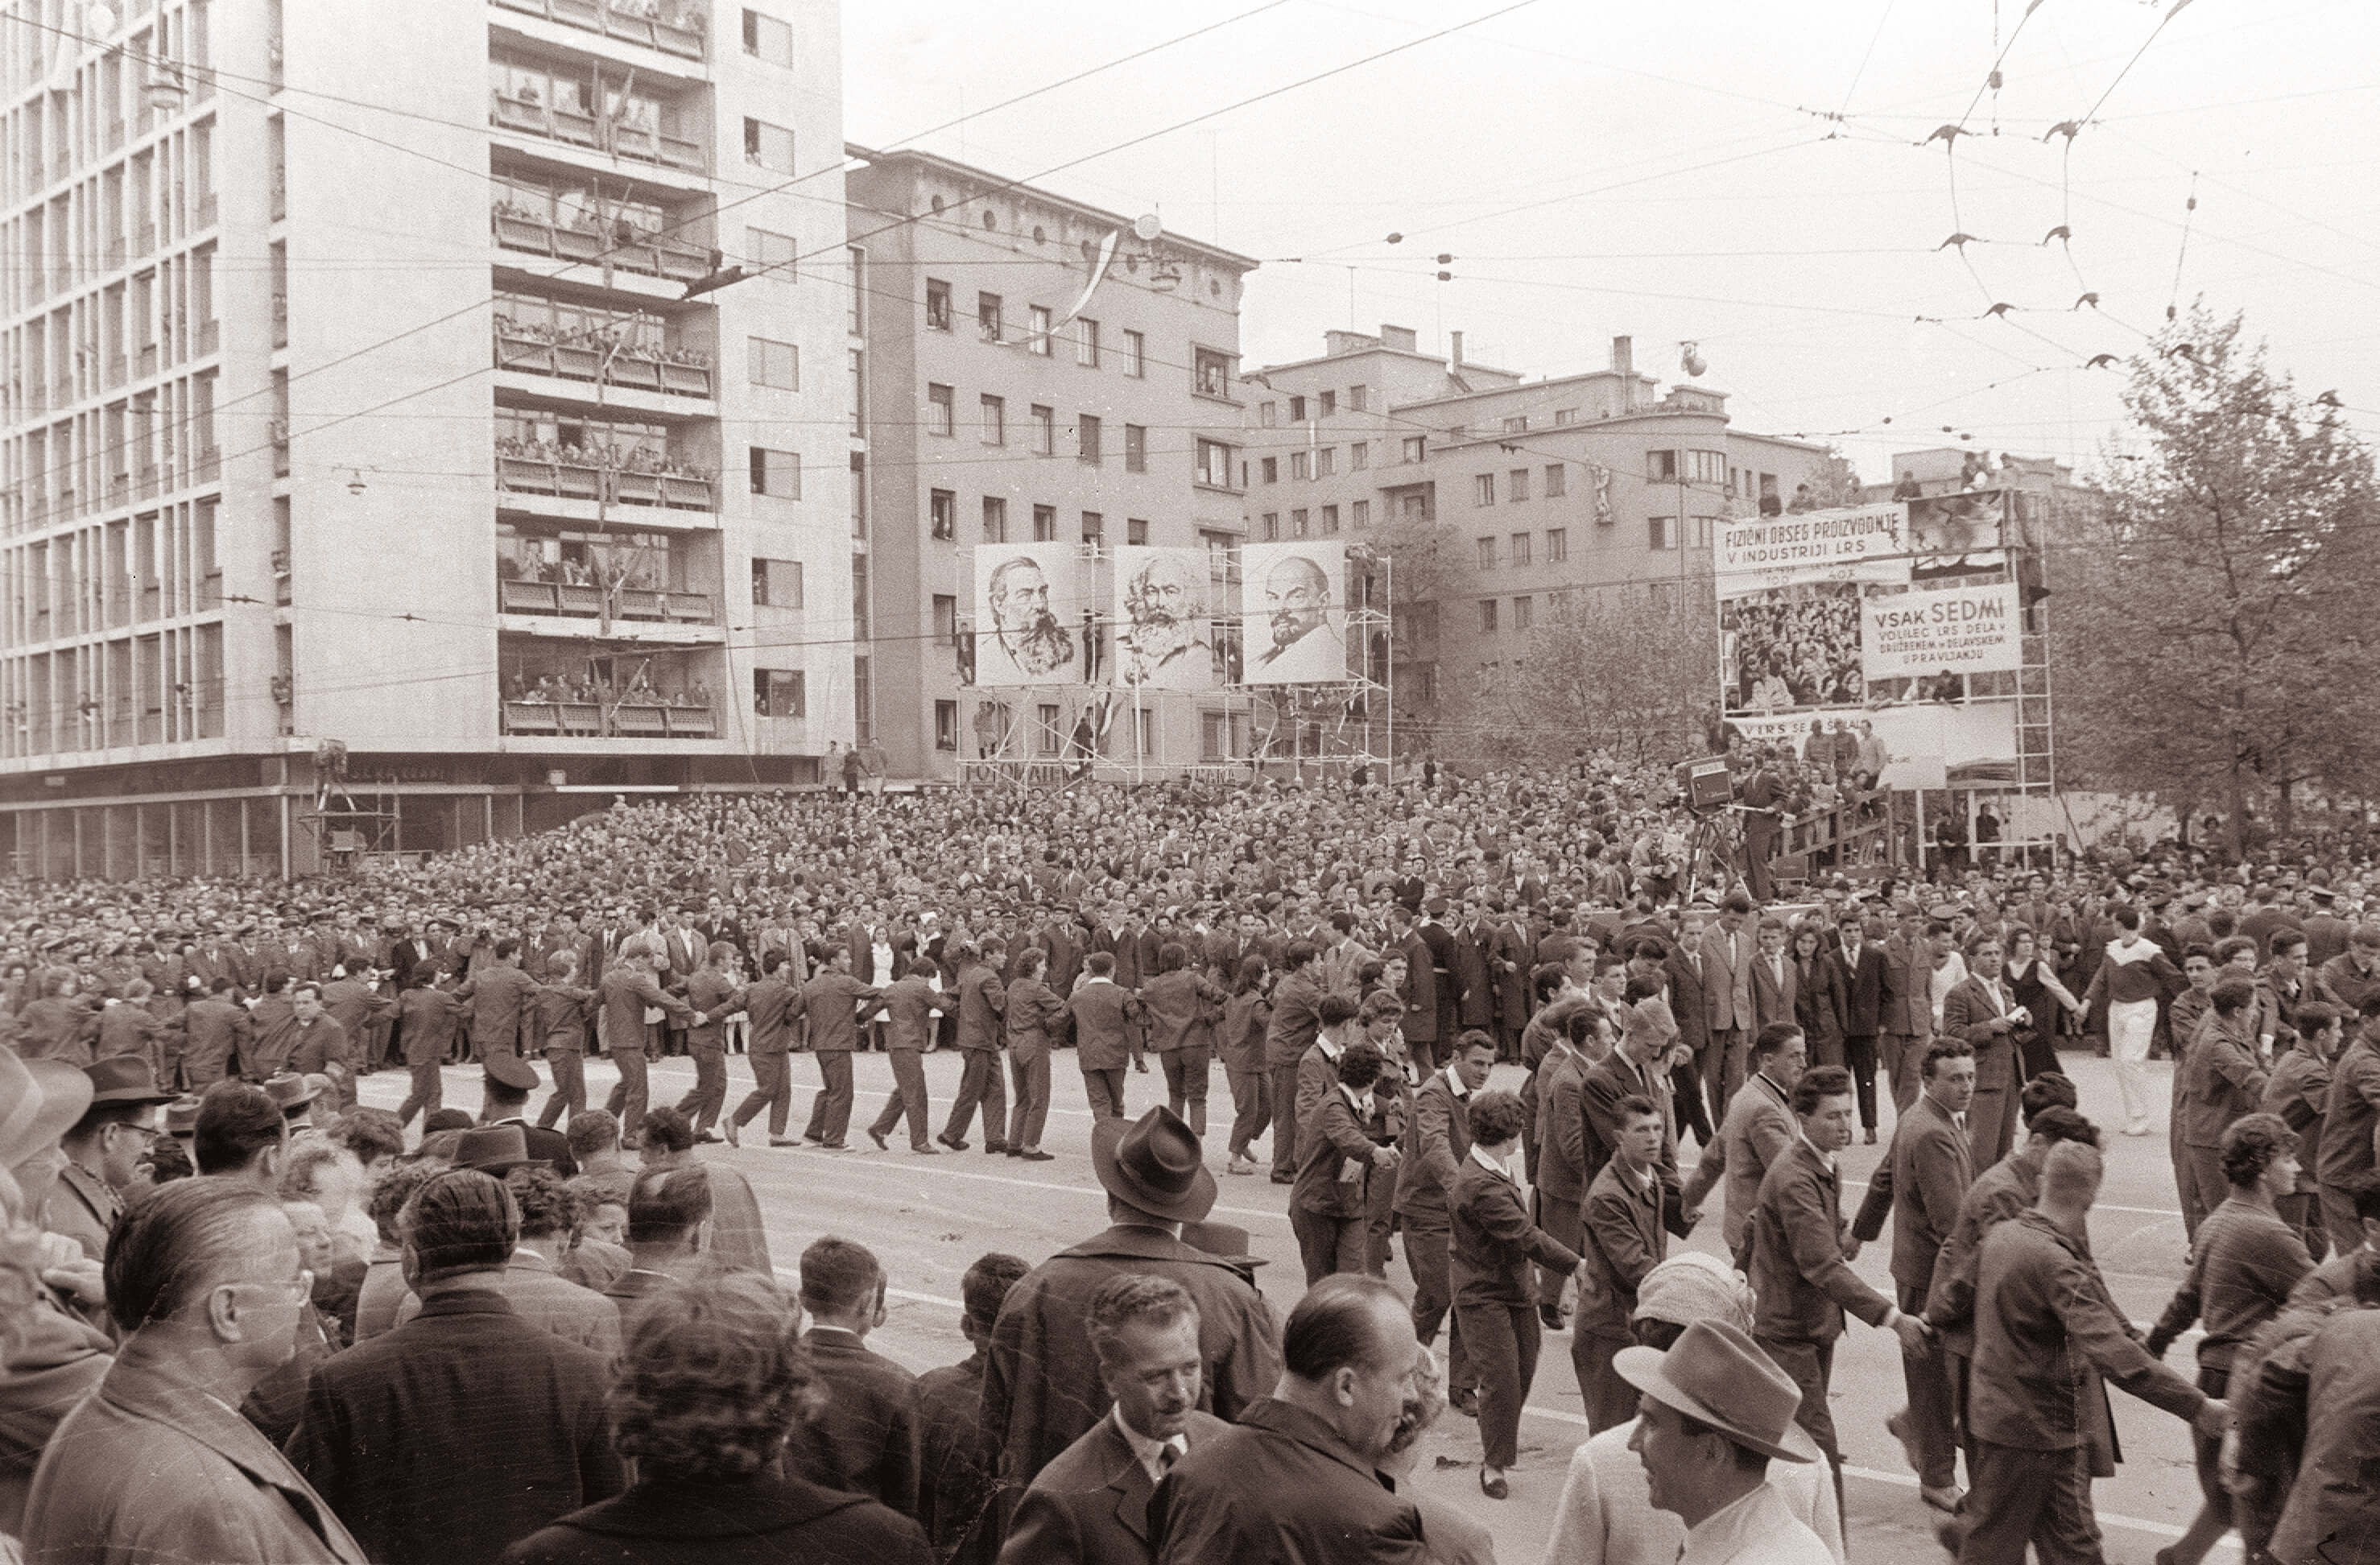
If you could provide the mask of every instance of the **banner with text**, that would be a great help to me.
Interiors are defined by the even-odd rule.
[[[1952,673],[1964,674],[2016,671],[2022,664],[2019,604],[2015,585],[2004,584],[1876,593],[1863,600],[1860,649],[1862,674],[1868,681]]]
[[[1760,577],[1761,583],[1722,581],[1722,593],[1742,587],[1822,580],[1908,581],[1908,509],[1898,502],[1852,507],[1724,520],[1719,527],[1715,572],[1721,577]]]

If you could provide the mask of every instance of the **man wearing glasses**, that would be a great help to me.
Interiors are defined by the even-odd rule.
[[[169,1101],[173,1095],[158,1091],[149,1062],[136,1055],[111,1056],[84,1069],[94,1088],[90,1105],[61,1142],[67,1163],[42,1208],[42,1227],[75,1240],[91,1260],[103,1261],[108,1234],[124,1208],[123,1193],[135,1183],[135,1171],[157,1134],[157,1105]]]

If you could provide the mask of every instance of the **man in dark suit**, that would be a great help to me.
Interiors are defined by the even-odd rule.
[[[1140,1001],[1114,977],[1118,961],[1111,952],[1095,952],[1087,959],[1087,976],[1067,1002],[1074,1023],[1078,1056],[1090,1109],[1095,1118],[1121,1118],[1124,1112],[1124,1071],[1128,1062],[1144,1068],[1134,1029],[1141,1012]]]
[[[635,1145],[648,1103],[646,1011],[654,1009],[680,1015],[691,1015],[691,1009],[685,1001],[662,989],[654,975],[657,953],[654,943],[640,937],[625,941],[598,988],[601,1033],[620,1075],[604,1107],[619,1120],[625,1144]]]
[[[1197,1407],[1203,1378],[1196,1305],[1182,1285],[1165,1277],[1123,1275],[1111,1280],[1093,1295],[1085,1327],[1112,1405],[1110,1414],[1046,1466],[1021,1497],[1001,1559],[1004,1565],[1148,1565],[1156,1559],[1146,1513],[1156,1486],[1180,1458],[1230,1427]]]
[[[1926,1043],[1934,1030],[1931,993],[1932,958],[1923,911],[1914,902],[1903,901],[1896,905],[1897,928],[1882,944],[1883,971],[1879,1006],[1879,1066],[1886,1074],[1897,1114],[1906,1112],[1918,1095],[1918,1076]]]
[[[750,1029],[747,1056],[755,1085],[728,1120],[730,1141],[735,1140],[737,1131],[766,1108],[769,1143],[775,1147],[799,1145],[786,1135],[791,1093],[790,1053],[804,1014],[804,989],[793,980],[785,952],[771,950],[761,957],[763,976],[745,990],[745,1006]]]
[[[520,1319],[497,1288],[517,1242],[520,1215],[500,1180],[479,1170],[455,1169],[436,1176],[413,1198],[402,1226],[406,1274],[424,1304],[415,1319],[318,1365],[308,1386],[302,1414],[285,1447],[291,1461],[374,1560],[397,1565],[492,1565],[509,1545],[570,1512],[619,1493],[625,1486],[604,1405],[611,1368],[597,1353]]]
[[[1961,1204],[1973,1178],[1966,1121],[1974,1086],[1973,1050],[1964,1040],[1946,1037],[1932,1043],[1922,1067],[1923,1092],[1912,1110],[1897,1122],[1888,1156],[1874,1173],[1851,1232],[1862,1244],[1879,1236],[1887,1211],[1895,1213],[1891,1267],[1900,1309],[1912,1315],[1925,1313],[1937,1258],[1958,1222]],[[1901,1440],[1920,1480],[1925,1504],[1955,1513],[1961,1495],[1955,1483],[1957,1437],[1950,1385],[1943,1355],[1930,1344],[1925,1353],[1902,1357],[1909,1405],[1887,1423]]]
[[[1299,1348],[1269,1396],[1245,1408],[1232,1427],[1194,1446],[1160,1483],[1148,1511],[1160,1565],[1199,1565],[1245,1560],[1372,1561],[1418,1565],[1427,1557],[1417,1508],[1381,1479],[1378,1470],[1395,1435],[1417,1353],[1405,1304],[1385,1281],[1365,1276],[1334,1275],[1306,1292],[1290,1316],[1285,1339]]]
[[[1864,919],[1857,910],[1842,913],[1838,927],[1838,959],[1845,979],[1844,1060],[1853,1077],[1864,1141],[1872,1145],[1876,1139],[1877,1111],[1875,1079],[1877,1062],[1876,1044],[1885,994],[1886,958],[1880,947],[1866,939]]]
[[[1761,919],[1756,937],[1757,950],[1752,963],[1752,985],[1754,1002],[1754,1032],[1774,1022],[1792,1023],[1797,1020],[1798,977],[1797,967],[1786,951],[1786,932],[1782,920],[1771,915]]]
[[[1411,1317],[1415,1337],[1423,1346],[1434,1346],[1441,1323],[1449,1325],[1449,1396],[1459,1406],[1474,1400],[1476,1384],[1458,1327],[1451,1324],[1451,1201],[1455,1179],[1471,1148],[1467,1108],[1474,1095],[1487,1086],[1495,1062],[1495,1042],[1484,1033],[1461,1037],[1448,1064],[1415,1090],[1404,1154],[1398,1170],[1393,1208],[1402,1221],[1406,1256],[1415,1287]]]
[[[1944,999],[1940,1036],[1966,1040],[1975,1055],[1976,1081],[1965,1115],[1973,1165],[1988,1167],[2007,1155],[2013,1146],[2020,1085],[2015,1030],[2033,1020],[2016,1001],[2002,977],[2003,950],[1998,939],[1979,938],[1967,953],[1972,975],[1952,987]],[[2260,1079],[2245,1111],[2252,1111],[2264,1086]]]
[[[916,1413],[915,1378],[907,1369],[865,1348],[866,1336],[884,1322],[886,1280],[875,1254],[860,1244],[831,1235],[813,1242],[802,1254],[799,1270],[800,1299],[815,1323],[805,1336],[815,1376],[826,1392],[824,1411],[800,1422],[788,1450],[789,1463],[799,1475],[825,1486],[867,1495],[908,1516],[917,1515],[920,1439]]]
[[[1458,997],[1458,1015],[1462,1027],[1496,1031],[1496,988],[1493,965],[1495,933],[1483,920],[1480,900],[1475,892],[1464,895],[1461,923],[1453,937],[1453,977]],[[1500,1059],[1517,1058],[1517,1031],[1510,1049],[1500,1037]]]
[[[1002,1305],[1011,1289],[1029,1269],[1020,1257],[993,1251],[979,1257],[960,1279],[961,1332],[973,1350],[963,1363],[927,1370],[917,1377],[915,1392],[920,1438],[919,1519],[944,1565],[993,1565],[1007,1523],[996,1499],[999,1446],[986,1436],[978,1422],[989,1342]]]
[[[1461,987],[1455,974],[1455,939],[1440,921],[1448,911],[1444,897],[1435,897],[1429,900],[1415,932],[1428,952],[1437,1007],[1437,1035],[1441,1041],[1454,1038],[1463,1025],[1460,1020]]]
[[[808,1024],[810,1045],[819,1062],[824,1088],[817,1098],[802,1137],[826,1150],[844,1150],[853,1099],[852,1054],[859,1045],[859,1022],[864,1014],[873,1014],[880,1003],[880,992],[853,976],[848,950],[837,947],[830,965],[811,979],[805,989],[803,1005]]]

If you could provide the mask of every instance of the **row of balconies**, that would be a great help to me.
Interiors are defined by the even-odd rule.
[[[695,282],[709,275],[712,268],[710,250],[662,237],[634,238],[630,243],[595,228],[557,225],[546,216],[500,200],[491,208],[495,241],[502,248],[567,261],[601,261],[613,268],[681,282]]]
[[[696,5],[639,3],[636,0],[493,0],[498,8],[540,17],[556,23],[651,47],[697,61],[705,57],[706,12]]]
[[[506,699],[502,706],[502,731],[510,735],[643,738],[715,738],[718,722],[710,707],[625,703],[611,707],[596,702],[555,702],[528,699]]]
[[[553,104],[510,96],[492,90],[490,122],[497,129],[541,138],[699,176],[708,172],[708,156],[699,141]]]
[[[712,370],[708,357],[686,349],[661,350],[632,343],[607,343],[596,340],[552,341],[533,335],[500,316],[494,325],[496,369],[575,381],[703,398],[712,396]]]
[[[598,584],[503,579],[499,580],[499,607],[501,613],[709,625],[716,624],[715,601],[710,593],[625,588],[611,589],[607,614],[605,588]]]
[[[495,460],[496,483],[500,491],[611,503],[704,511],[717,510],[717,488],[711,476],[683,468],[671,471],[639,470],[601,462],[594,454],[566,449],[557,454],[525,450],[516,452],[499,451]]]
[[[37,491],[25,497],[15,528],[29,530],[57,521],[65,521],[154,499],[176,483],[171,465],[146,464],[135,471],[112,474],[104,486],[85,496],[73,483],[63,484],[46,493]],[[220,459],[216,447],[202,448],[189,463],[184,484],[200,485],[214,482],[219,476]],[[0,491],[0,519],[6,519],[6,502],[12,491]]]

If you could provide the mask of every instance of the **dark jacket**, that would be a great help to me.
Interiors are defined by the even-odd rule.
[[[915,1377],[897,1364],[867,1349],[861,1339],[847,1331],[816,1327],[805,1335],[816,1380],[825,1394],[825,1406],[798,1425],[788,1450],[788,1462],[798,1474],[825,1486],[872,1496],[905,1516],[918,1510],[919,1436],[916,1419]]]
[[[1663,1226],[1660,1187],[1657,1177],[1649,1191],[1625,1173],[1621,1162],[1615,1157],[1596,1176],[1583,1201],[1583,1258],[1574,1331],[1624,1341],[1632,1340],[1632,1318],[1644,1276],[1665,1258],[1667,1235]]]
[[[1529,1263],[1565,1277],[1578,1267],[1580,1256],[1532,1223],[1519,1190],[1512,1179],[1487,1168],[1475,1157],[1466,1157],[1456,1177],[1452,1205],[1452,1239],[1450,1268],[1452,1291],[1457,1304],[1518,1305],[1536,1303],[1536,1292]]]
[[[1419,1512],[1327,1425],[1300,1408],[1268,1398],[1246,1408],[1234,1427],[1192,1449],[1160,1484],[1150,1504],[1150,1529],[1160,1565],[1425,1565],[1427,1556]]]
[[[1973,1176],[1968,1136],[1929,1094],[1922,1094],[1896,1126],[1888,1156],[1876,1170],[1852,1227],[1853,1236],[1864,1243],[1880,1235],[1887,1212],[1896,1210],[1890,1272],[1894,1279],[1922,1298],[1929,1293],[1937,1259],[1952,1231]]]
[[[808,1019],[810,1049],[816,1052],[853,1052],[858,1048],[858,1019],[863,1011],[873,1011],[880,998],[880,991],[848,974],[829,967],[811,979],[804,991],[804,1008]]]
[[[987,1353],[981,1347],[964,1363],[928,1370],[917,1377],[915,1399],[920,1440],[918,1517],[940,1558],[953,1565],[991,1565],[1000,1549],[1003,1525],[994,1505],[999,1448],[985,1437],[978,1421]]]
[[[1155,1559],[1147,1513],[1155,1485],[1111,1418],[1103,1419],[1041,1471],[1019,1500],[1001,1559],[1003,1565],[1134,1565]],[[1226,1431],[1231,1425],[1194,1409],[1184,1437],[1193,1450]]]
[[[1398,1173],[1393,1209],[1410,1218],[1416,1215],[1441,1226],[1449,1220],[1454,1179],[1472,1145],[1467,1118],[1471,1093],[1458,1093],[1450,1068],[1434,1074],[1415,1092],[1407,1138]]]
[[[834,1491],[802,1480],[765,1474],[747,1484],[714,1483],[658,1476],[613,1499],[587,1507],[521,1540],[504,1552],[501,1565],[930,1565],[935,1557],[917,1523],[862,1496]]]
[[[1845,1229],[1840,1213],[1840,1177],[1807,1141],[1798,1136],[1765,1176],[1753,1224],[1751,1279],[1757,1301],[1754,1335],[1763,1340],[1829,1343],[1840,1336],[1846,1311],[1880,1327],[1893,1305],[1853,1273],[1844,1256]]]
[[[1843,1030],[1846,1037],[1875,1037],[1879,1031],[1885,995],[1887,958],[1877,942],[1864,940],[1856,962],[1839,951],[1835,958],[1844,977]]]
[[[581,1507],[619,1493],[625,1482],[603,1405],[610,1366],[595,1353],[525,1322],[494,1291],[467,1291],[433,1296],[415,1319],[321,1364],[309,1382],[303,1413],[287,1447],[291,1460],[354,1534],[375,1565],[492,1565],[509,1545]]]
[[[1079,1068],[1086,1072],[1120,1069],[1127,1063],[1133,1051],[1127,1025],[1140,1014],[1140,1001],[1119,982],[1101,982],[1094,980],[1075,991],[1067,1003],[1075,1023]]]
[[[1291,1197],[1291,1207],[1335,1219],[1359,1218],[1367,1213],[1367,1180],[1390,1177],[1373,1169],[1375,1147],[1343,1088],[1334,1084],[1298,1127],[1296,1142],[1300,1163]]]

